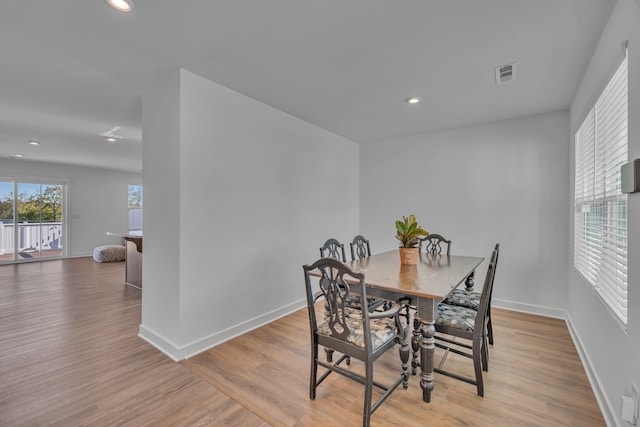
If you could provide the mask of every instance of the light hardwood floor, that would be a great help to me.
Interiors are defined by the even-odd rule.
[[[337,375],[330,376],[320,387],[315,401],[308,399],[309,336],[306,310],[302,310],[177,364],[136,336],[140,320],[140,290],[123,285],[124,263],[96,264],[90,257],[0,266],[0,426],[82,425],[173,426],[211,425],[258,426],[293,426],[360,425],[363,391],[360,385]],[[485,398],[477,397],[474,386],[437,375],[431,404],[422,403],[418,377],[410,377],[409,390],[398,389],[373,415],[372,426],[402,425],[465,426],[605,426],[564,321],[494,309],[495,346],[490,349],[490,370],[485,375]],[[397,352],[390,352],[376,363],[376,377],[383,382],[395,376],[399,368]],[[450,356],[446,367],[471,373],[471,361]]]

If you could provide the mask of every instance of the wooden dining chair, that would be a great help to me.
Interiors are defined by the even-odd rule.
[[[361,259],[371,256],[370,241],[361,235],[356,235],[350,244],[351,260]],[[370,310],[375,309],[381,309],[386,310],[390,308],[393,303],[390,301],[377,299],[369,297],[368,300],[368,306]]]
[[[346,263],[346,257],[344,247],[344,245],[334,238],[329,238],[320,249],[320,253],[321,257],[327,257],[337,259]],[[385,300],[381,300],[370,297],[367,302],[370,310],[382,307],[386,302]],[[359,297],[354,295],[347,303],[354,308],[360,307],[360,301]],[[368,256],[370,256],[370,250],[368,240],[361,238],[365,242],[368,250]],[[352,261],[354,259],[354,248],[351,246]],[[361,236],[357,236],[354,240],[354,242]],[[359,255],[362,252],[358,251]],[[358,256],[361,258],[365,256]],[[353,241],[350,245],[353,245]]]
[[[446,255],[450,255],[451,240],[448,240],[439,234],[430,234],[425,237],[420,239],[419,245],[421,252],[423,248],[426,253],[434,254],[442,254],[443,249],[446,248]]]
[[[483,371],[488,371],[488,352],[486,328],[488,306],[495,276],[498,249],[494,249],[487,271],[485,280],[481,294],[478,310],[442,303],[438,305],[435,327],[435,346],[445,350],[442,358],[438,366],[434,368],[434,372],[448,376],[477,386],[477,395],[484,396]],[[473,359],[475,377],[471,378],[460,374],[445,370],[443,366],[450,353]]]
[[[351,258],[353,262],[356,258],[360,259],[371,256],[371,252],[369,240],[368,240],[361,235],[357,235],[350,244]]]
[[[335,259],[329,258],[321,258],[311,265],[303,265],[311,339],[310,399],[315,400],[317,387],[332,373],[337,373],[364,385],[363,426],[369,426],[371,417],[374,412],[401,383],[406,390],[408,386],[408,364],[409,353],[405,326],[398,315],[400,307],[396,305],[392,309],[382,312],[372,312],[350,308],[345,303],[345,299],[356,294],[364,301],[368,298],[364,274],[353,272],[349,267]],[[397,344],[400,344],[401,373],[391,385],[386,385],[374,380],[374,362]],[[335,363],[321,361],[319,357],[319,346],[343,353]],[[342,362],[351,358],[364,362],[364,375],[341,365]],[[372,404],[373,386],[382,390],[383,394]],[[324,300],[325,313],[316,313],[316,305],[320,300]],[[318,286],[312,286],[311,273],[315,272],[319,279],[314,281]],[[327,370],[318,377],[318,366]],[[342,387],[336,387],[333,393],[339,393]]]
[[[412,375],[416,375],[419,364],[418,360],[418,356],[420,349],[421,336],[420,332],[420,321],[415,315],[416,307],[402,300],[398,302],[404,306],[404,312],[400,315],[405,316],[408,322],[410,318],[410,310],[414,310],[413,326],[411,342],[412,352]],[[419,244],[420,251],[432,256],[442,255],[442,251],[446,249],[446,256],[450,256],[451,245],[452,241],[447,239],[440,234],[432,233],[425,237],[420,239]]]
[[[464,289],[454,289],[443,302],[446,304],[459,306],[469,308],[474,310],[478,310],[480,301],[481,293],[476,291]],[[490,345],[494,345],[494,337],[492,328],[491,309],[492,292],[489,297],[487,312],[487,329],[488,341]],[[497,265],[499,254],[499,244],[496,244],[495,249],[496,252],[495,269]]]
[[[327,257],[337,259],[343,262],[347,262],[346,257],[344,245],[334,238],[329,238],[320,248],[320,257]]]

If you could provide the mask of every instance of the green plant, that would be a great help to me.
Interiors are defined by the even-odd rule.
[[[395,223],[396,230],[397,232],[395,237],[400,243],[402,248],[413,248],[417,247],[421,237],[429,236],[429,232],[418,226],[415,216],[412,213],[409,217],[405,217],[401,220],[397,220]]]

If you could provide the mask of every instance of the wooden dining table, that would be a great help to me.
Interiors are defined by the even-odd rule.
[[[417,308],[417,316],[421,323],[420,331],[412,331],[413,335],[420,343],[420,384],[425,402],[430,402],[434,384],[435,323],[438,303],[444,299],[454,289],[466,281],[467,288],[473,288],[473,272],[483,261],[484,257],[432,254],[420,253],[417,265],[408,265],[400,264],[399,250],[391,250],[347,263],[351,269],[365,275],[368,296],[376,296],[396,301],[403,299]]]

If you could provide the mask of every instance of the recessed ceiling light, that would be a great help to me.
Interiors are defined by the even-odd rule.
[[[412,105],[417,104],[421,102],[421,98],[419,97],[410,97],[406,99],[405,98],[405,102]]]
[[[105,0],[110,6],[118,10],[125,12],[130,12],[134,7],[134,3],[130,0]]]
[[[34,146],[40,145],[40,142],[38,141],[33,140],[29,140],[28,143],[31,145],[36,145]]]
[[[107,137],[106,140],[108,142],[113,143],[117,141],[118,140],[114,137]]]
[[[23,158],[24,156],[24,154],[18,153],[17,152],[14,156],[14,157],[19,158]]]

